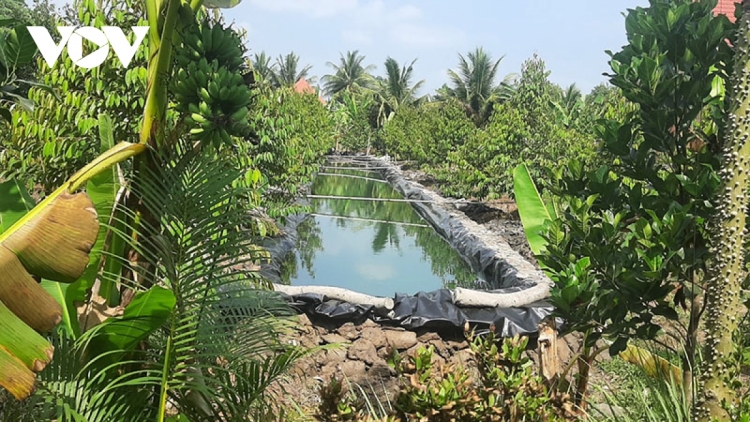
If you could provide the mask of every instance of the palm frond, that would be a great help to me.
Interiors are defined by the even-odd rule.
[[[184,414],[194,421],[252,420],[251,410],[268,406],[274,398],[264,394],[265,387],[284,372],[303,351],[281,343],[277,336],[291,324],[284,317],[292,312],[280,295],[265,289],[266,285],[254,269],[266,255],[257,245],[260,239],[244,228],[251,217],[241,202],[244,192],[231,183],[242,173],[231,165],[231,160],[205,154],[189,145],[179,144],[176,151],[159,159],[160,167],[146,171],[141,184],[133,188],[148,210],[160,218],[156,227],[139,226],[139,252],[151,263],[149,273],[141,274],[157,286],[168,289],[174,297],[174,306],[163,324],[145,337],[138,333],[139,342],[126,350],[104,350],[93,348],[107,332],[104,326],[116,324],[132,324],[132,320],[117,316],[83,334],[74,345],[62,344],[50,370],[43,372],[40,393],[46,406],[39,409],[59,420],[109,421],[163,420],[167,414]],[[126,221],[137,221],[133,215],[126,214]]]

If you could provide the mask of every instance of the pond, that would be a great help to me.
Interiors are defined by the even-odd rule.
[[[345,288],[365,294],[391,297],[396,293],[414,293],[458,286],[473,287],[479,278],[464,259],[425,221],[421,218],[408,202],[369,201],[353,199],[315,199],[311,200],[312,214],[298,226],[298,242],[296,251],[290,253],[282,266],[282,280],[293,285],[325,285]],[[312,188],[312,195],[365,198],[403,199],[376,171],[327,169],[315,178]]]

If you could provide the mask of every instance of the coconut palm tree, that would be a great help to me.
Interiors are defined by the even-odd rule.
[[[271,76],[275,71],[276,64],[271,62],[271,57],[266,54],[264,50],[259,53],[255,53],[251,61],[252,66],[254,71],[260,76],[267,79],[272,77]]]
[[[273,74],[274,85],[277,87],[291,87],[300,80],[304,78],[308,79],[309,72],[312,66],[308,65],[298,71],[299,61],[299,57],[293,52],[291,52],[285,56],[279,55],[275,63],[276,70]]]
[[[580,115],[584,101],[582,93],[576,84],[571,84],[554,99],[551,102],[553,106],[557,111],[562,124],[567,127],[571,127],[576,121]]]
[[[378,78],[379,89],[377,94],[379,105],[379,113],[378,120],[381,125],[391,117],[395,113],[398,108],[404,105],[413,105],[422,99],[417,97],[416,93],[422,86],[425,81],[421,80],[412,85],[413,71],[413,66],[416,61],[416,58],[407,66],[400,67],[398,63],[395,59],[388,57],[385,62],[386,78]]]
[[[335,70],[334,74],[329,74],[322,77],[324,91],[332,97],[343,91],[356,92],[375,88],[375,78],[369,73],[375,69],[375,65],[362,66],[365,56],[359,54],[358,50],[354,50],[341,55],[339,65],[329,62],[326,64]]]
[[[493,103],[505,101],[512,94],[511,76],[506,77],[502,83],[495,85],[498,67],[503,57],[493,61],[491,55],[485,52],[480,46],[470,53],[465,57],[459,53],[459,64],[457,70],[448,70],[450,84],[444,92],[447,96],[455,98],[464,103],[468,111],[478,123],[485,121],[492,109]]]

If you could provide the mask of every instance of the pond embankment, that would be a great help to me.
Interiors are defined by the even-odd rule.
[[[315,406],[318,399],[315,391],[333,375],[372,388],[367,390],[383,399],[392,399],[397,389],[397,377],[387,360],[394,353],[410,354],[421,347],[433,346],[439,361],[473,367],[473,359],[464,336],[464,326],[477,326],[474,312],[482,311],[477,308],[465,309],[465,315],[447,299],[438,306],[453,317],[448,325],[436,318],[426,320],[418,315],[396,318],[386,318],[372,314],[336,314],[348,308],[338,306],[337,301],[321,301],[311,306],[307,297],[296,301],[304,302],[300,308],[308,313],[299,315],[299,322],[285,340],[308,347],[326,346],[326,350],[319,351],[299,362],[292,373],[298,375],[291,381],[294,401],[303,407]],[[383,177],[406,199],[414,200],[411,204],[428,223],[481,274],[489,289],[503,289],[507,292],[519,292],[549,285],[549,281],[534,262],[526,258],[530,256],[521,225],[511,206],[447,199],[415,180],[420,175],[412,171],[404,172],[396,165],[385,160],[368,157],[344,157],[333,159],[340,164],[344,162],[359,166],[379,169]],[[520,334],[534,334],[536,325],[552,309],[543,304],[545,311],[523,308],[512,310],[503,318],[485,317],[483,321],[505,335]],[[295,216],[284,230],[290,236],[273,245],[278,255],[283,248],[292,249],[296,244],[296,227],[303,217]],[[562,361],[567,361],[578,347],[575,337],[557,341],[557,352]],[[409,298],[396,296],[397,307]],[[265,271],[277,271],[279,265],[270,265]],[[520,324],[514,324],[512,319],[524,319]],[[408,309],[415,313],[418,304]],[[320,306],[326,312],[317,312]],[[507,240],[512,239],[513,247]]]

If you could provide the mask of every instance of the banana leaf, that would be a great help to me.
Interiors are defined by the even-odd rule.
[[[30,211],[18,219],[19,212],[5,214],[2,220],[8,223],[15,219],[0,235],[0,351],[0,384],[18,399],[26,398],[34,388],[34,372],[40,372],[51,360],[54,348],[38,333],[48,331],[62,321],[63,309],[59,302],[45,291],[38,281],[43,278],[54,281],[72,283],[81,276],[89,262],[89,253],[95,243],[99,227],[96,210],[90,198],[84,193],[72,193],[97,174],[116,163],[139,153],[146,149],[142,145],[123,143],[111,149],[85,167]],[[0,208],[13,209],[6,204],[26,202],[18,188],[18,195],[2,196],[2,202],[7,205]]]
[[[542,252],[547,241],[542,237],[541,233],[544,229],[546,220],[552,220],[556,218],[556,214],[553,204],[545,205],[533,181],[525,164],[521,164],[515,168],[513,173],[514,187],[514,192],[519,213],[527,240],[531,249],[534,254],[538,254]]]

